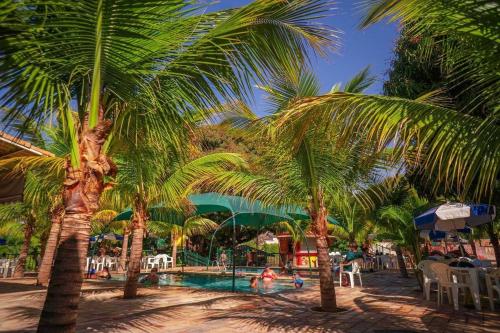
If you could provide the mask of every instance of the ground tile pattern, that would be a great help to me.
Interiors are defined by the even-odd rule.
[[[78,332],[236,332],[242,333],[261,332],[335,332],[344,333],[448,332],[487,333],[500,332],[500,313],[486,311],[488,305],[483,303],[483,313],[466,309],[456,312],[447,304],[436,310],[436,301],[424,301],[414,279],[401,279],[396,272],[379,272],[364,275],[364,288],[337,288],[337,304],[348,311],[335,314],[316,312],[310,309],[318,305],[319,289],[315,287],[265,296],[220,292],[174,287],[140,289],[140,297],[134,300],[122,300],[122,283],[94,282],[85,282],[78,325]],[[45,295],[45,289],[34,286],[34,279],[0,279],[0,332],[34,332]]]

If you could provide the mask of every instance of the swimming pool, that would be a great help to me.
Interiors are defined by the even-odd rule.
[[[232,276],[226,276],[199,274],[162,274],[159,284],[161,286],[175,286],[196,288],[203,289],[215,290],[232,291]],[[281,279],[275,280],[268,286],[264,287],[262,281],[259,281],[259,287],[257,291],[249,287],[250,277],[236,277],[235,282],[235,287],[236,291],[245,292],[256,292],[265,294],[287,290],[291,290],[295,289],[291,279]],[[306,282],[307,287],[308,282]]]

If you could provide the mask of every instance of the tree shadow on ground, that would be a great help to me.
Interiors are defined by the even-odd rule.
[[[34,291],[42,290],[46,289],[42,286],[38,286],[33,283],[25,283],[9,281],[1,281],[0,279],[0,295],[3,294]]]
[[[80,305],[80,314],[77,328],[79,332],[139,331],[146,332],[216,332],[222,330],[230,331],[263,332],[273,331],[282,332],[337,332],[341,333],[362,332],[423,332],[461,332],[465,331],[469,333],[494,332],[499,321],[500,315],[492,313],[462,312],[454,312],[450,306],[444,306],[439,312],[435,308],[435,302],[422,300],[422,295],[412,289],[414,285],[406,280],[401,283],[390,274],[383,274],[366,280],[365,288],[342,288],[339,292],[338,305],[351,309],[346,312],[333,314],[310,311],[319,301],[318,289],[267,295],[222,292],[174,287],[168,287],[161,290],[140,288],[140,298],[129,300],[122,299],[122,289],[106,289],[98,288],[92,292],[86,291]],[[39,309],[23,306],[16,307],[10,312],[18,321],[38,319]]]

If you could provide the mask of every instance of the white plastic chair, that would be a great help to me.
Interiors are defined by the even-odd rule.
[[[437,262],[429,260],[422,260],[417,266],[417,268],[423,272],[424,295],[425,295],[426,300],[430,300],[430,295],[431,287],[432,283],[438,283],[438,281],[434,272],[430,269],[430,265]]]
[[[95,264],[95,268],[96,272],[102,271],[104,269],[106,261],[106,257],[98,257],[94,264]]]
[[[488,296],[491,310],[494,311],[495,309],[494,303],[495,299],[495,291],[498,296],[498,299],[500,299],[500,269],[498,268],[486,274],[486,283]]]
[[[352,270],[350,271],[343,271],[343,267],[341,264],[340,269],[340,273],[339,286],[342,286],[342,274],[346,274],[349,276],[351,289],[352,288],[354,288],[354,275],[357,275],[359,279],[360,285],[361,288],[362,286],[361,267],[360,260],[363,260],[361,259],[357,259],[351,262]]]
[[[1,259],[0,264],[0,276],[3,276],[1,277],[6,278],[12,275],[15,267],[15,262],[14,260],[6,259]]]
[[[149,256],[146,259],[146,269],[149,270],[155,267],[156,259],[155,257]]]
[[[381,255],[380,257],[379,255],[379,260],[380,264],[378,269],[382,268],[380,269],[389,269],[390,267],[390,263],[391,261],[389,256],[387,255]]]
[[[117,270],[118,266],[118,258],[116,257],[111,257],[107,256],[105,262],[105,267],[108,267],[108,269],[113,271]]]
[[[468,288],[472,295],[472,287],[470,281],[468,281],[469,272],[465,272],[462,276],[460,272],[452,272],[451,268],[447,264],[437,262],[430,265],[431,270],[435,273],[438,281],[438,308],[441,304],[443,299],[443,292],[446,292],[450,303],[452,298],[454,309],[459,310],[459,290],[462,289],[464,290]]]
[[[156,256],[155,257],[154,265],[158,267],[158,269],[165,269],[169,268],[169,265],[173,267],[173,258],[170,256],[166,254],[160,254]]]

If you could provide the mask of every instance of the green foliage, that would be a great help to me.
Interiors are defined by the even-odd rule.
[[[5,120],[7,124],[20,115],[37,124],[43,124],[57,115],[63,120],[65,132],[71,137],[71,161],[76,167],[80,159],[76,135],[81,125],[95,126],[101,107],[105,118],[113,121],[115,135],[126,133],[136,138],[146,133],[159,141],[166,139],[176,143],[179,129],[193,123],[191,111],[224,108],[220,100],[246,99],[253,80],[259,80],[283,63],[289,66],[305,61],[305,50],[310,47],[321,53],[333,43],[329,31],[313,21],[324,16],[329,5],[328,1],[299,0],[291,2],[275,0],[253,2],[245,7],[216,12],[206,12],[205,5],[182,0],[168,1],[131,1],[91,0],[27,1],[8,1],[4,4],[0,21],[2,53],[0,57],[0,69],[3,74],[3,93],[0,99],[0,108],[6,108]],[[72,116],[70,108],[76,105],[77,119]]]
[[[331,251],[342,252],[340,253],[346,252],[349,248],[349,241],[344,239],[339,239],[335,240],[330,248]]]
[[[429,208],[430,204],[426,198],[419,196],[415,189],[408,185],[407,181],[401,180],[392,190],[384,206],[379,208],[376,213],[377,217],[377,228],[376,230],[378,239],[390,239],[395,243],[411,251],[418,263],[420,259],[419,238],[418,231],[415,229],[413,219],[425,210]]]
[[[381,0],[370,2],[362,26],[366,26],[384,19],[399,20],[403,26],[402,34],[396,49],[396,55],[385,90],[387,94],[413,99],[428,93],[427,102],[446,106],[464,115],[456,115],[437,108],[424,117],[420,117],[411,111],[402,116],[400,120],[411,117],[415,120],[405,128],[426,139],[418,143],[418,154],[426,155],[430,161],[421,163],[427,179],[436,179],[441,186],[434,186],[435,190],[459,195],[461,199],[492,200],[499,173],[498,120],[500,81],[498,70],[500,63],[499,50],[500,46],[499,7],[497,3],[478,0],[461,1],[401,0],[397,1]],[[396,103],[386,107],[385,117],[391,120],[399,107]],[[416,136],[409,136],[405,142],[413,141]],[[437,89],[438,94],[428,94]],[[432,122],[440,122],[433,127]],[[429,145],[431,149],[421,149]]]

